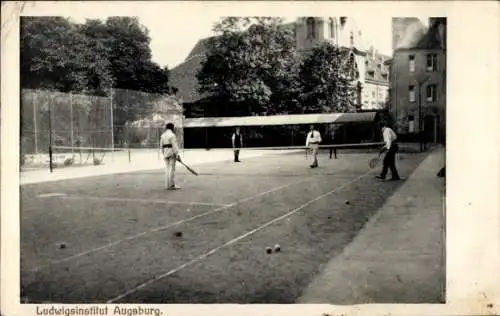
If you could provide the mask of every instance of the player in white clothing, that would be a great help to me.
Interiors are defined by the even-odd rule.
[[[166,166],[165,169],[165,190],[176,190],[180,188],[175,185],[175,173],[176,161],[179,160],[180,161],[178,141],[176,136],[174,132],[174,124],[168,122],[165,132],[161,135],[160,142],[160,147],[161,147]]]
[[[381,180],[385,180],[389,168],[391,171],[391,180],[400,180],[400,177],[396,168],[395,163],[396,159],[395,156],[399,149],[397,142],[397,136],[395,132],[390,128],[388,124],[384,122],[382,125],[382,132],[385,145],[380,151],[380,155],[385,152],[386,152],[383,162],[383,168],[380,175],[375,178]]]
[[[319,131],[318,132],[312,124],[310,127],[310,131],[307,135],[306,142],[306,147],[311,149],[312,151],[313,161],[312,165],[309,166],[312,168],[314,168],[318,167],[318,161],[317,157],[318,155],[319,145],[322,141],[321,135]]]

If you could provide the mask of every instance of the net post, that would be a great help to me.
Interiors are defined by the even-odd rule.
[[[49,169],[52,174],[53,171],[53,158],[52,145],[49,145]]]
[[[49,99],[48,109],[49,111],[49,169],[52,174],[53,171],[53,163],[52,144],[52,104]]]
[[[73,99],[71,91],[69,94],[70,100],[70,129],[71,137],[70,135],[71,141],[71,146],[72,158],[74,155],[74,136],[73,117]]]
[[[34,90],[32,96],[33,102],[32,100],[33,106],[33,116],[34,136],[34,140],[35,150],[35,154],[38,155],[38,141],[37,114],[38,111],[37,106],[36,97],[36,93]]]
[[[110,114],[111,132],[111,138],[112,156],[112,160],[114,163],[114,151],[115,147],[114,142],[114,118],[113,99],[113,88],[110,88]]]

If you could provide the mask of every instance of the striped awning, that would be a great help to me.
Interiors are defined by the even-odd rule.
[[[184,128],[216,127],[257,126],[288,125],[326,124],[337,123],[369,123],[374,122],[377,112],[364,112],[360,113],[339,113],[317,114],[280,115],[264,116],[230,117],[217,117],[195,118],[187,118],[184,123]]]

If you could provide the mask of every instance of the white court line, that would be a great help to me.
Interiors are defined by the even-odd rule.
[[[159,227],[130,236],[104,245],[63,258],[58,260],[54,260],[29,270],[32,273],[39,271],[49,266],[58,264],[69,261],[76,258],[113,247],[127,241],[133,240],[139,238],[148,234],[163,230],[186,223],[205,216],[220,212],[238,204],[278,191],[287,187],[307,181],[314,177],[310,177],[301,180],[283,185],[257,194],[218,208],[184,219]]]
[[[218,207],[223,206],[229,206],[232,204],[220,204],[200,202],[180,201],[172,201],[157,199],[138,199],[130,198],[108,197],[85,196],[81,195],[59,195],[55,197],[66,199],[71,199],[78,200],[82,199],[87,200],[91,200],[119,202],[133,202],[142,203],[165,204],[174,204],[189,205],[212,206]]]
[[[227,242],[207,252],[188,262],[183,264],[178,267],[158,276],[155,277],[133,288],[118,296],[107,301],[106,304],[110,304],[115,302],[155,282],[173,274],[204,259],[220,250],[221,249],[234,244],[247,237],[269,226],[298,212],[309,205],[358,181],[364,177],[374,172],[374,170],[369,170],[369,171],[359,176],[353,180],[319,196],[311,200],[281,216],[277,217],[270,221]]]
[[[64,193],[44,193],[46,194],[41,194],[37,195],[38,198],[42,198],[57,197],[62,197],[67,195]]]

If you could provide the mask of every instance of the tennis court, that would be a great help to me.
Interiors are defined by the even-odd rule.
[[[279,152],[261,157],[245,159],[245,151],[241,155],[242,163],[216,162],[195,166],[200,175],[196,177],[188,173],[182,166],[178,166],[177,183],[183,190],[165,192],[163,170],[141,171],[21,186],[21,297],[29,302],[106,303],[294,303],[323,266],[342,251],[403,181],[379,183],[374,177],[379,169],[369,170],[368,161],[374,155],[364,150],[340,151],[338,159],[329,159],[328,151],[321,151],[319,168],[311,169],[302,151]],[[425,157],[425,153],[403,153],[397,163],[401,175],[407,178]],[[281,252],[267,254],[264,248],[281,245]]]

